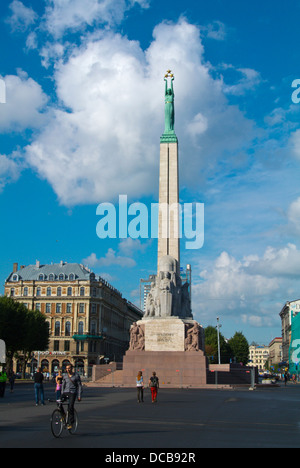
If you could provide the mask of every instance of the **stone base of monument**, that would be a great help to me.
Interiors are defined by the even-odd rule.
[[[169,318],[145,319],[134,324],[131,330],[131,339],[130,348],[127,352],[123,361],[123,385],[131,387],[135,386],[138,370],[143,372],[145,386],[147,386],[153,371],[155,371],[160,380],[161,387],[199,387],[207,384],[207,374],[208,364],[207,359],[204,354],[204,334],[203,329],[196,321],[181,319],[174,317]]]

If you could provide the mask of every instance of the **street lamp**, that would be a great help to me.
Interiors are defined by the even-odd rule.
[[[220,347],[220,327],[221,329],[222,325],[220,325],[219,321],[219,317],[217,317],[217,325],[216,329],[217,327],[218,341],[218,363],[221,364],[221,360]]]

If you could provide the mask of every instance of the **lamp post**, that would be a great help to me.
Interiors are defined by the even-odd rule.
[[[221,329],[222,325],[220,325],[219,321],[219,317],[217,317],[217,325],[216,329],[217,327],[218,341],[218,363],[221,364],[221,360],[220,347],[220,327]]]

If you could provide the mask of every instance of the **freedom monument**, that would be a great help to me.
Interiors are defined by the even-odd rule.
[[[132,325],[130,335],[130,346],[124,358],[123,365],[123,385],[132,385],[139,370],[143,371],[145,382],[155,370],[162,383],[168,386],[198,386],[207,384],[207,360],[204,353],[204,329],[193,318],[188,283],[183,284],[180,275],[180,250],[179,181],[178,158],[178,140],[174,130],[175,118],[174,95],[174,76],[169,69],[164,78],[165,84],[165,130],[160,140],[159,206],[157,274],[147,297],[145,314],[143,319]]]

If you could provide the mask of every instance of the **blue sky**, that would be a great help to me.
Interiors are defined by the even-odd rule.
[[[281,2],[248,0],[173,1],[141,0],[1,0],[0,77],[6,85],[6,103],[0,104],[0,162],[1,252],[0,275],[2,286],[15,261],[20,265],[66,261],[84,263],[106,278],[130,300],[139,304],[139,280],[155,272],[157,242],[153,239],[99,239],[96,234],[98,204],[106,202],[117,204],[119,195],[128,195],[128,203],[141,202],[150,206],[158,197],[159,140],[164,128],[164,73],[171,68],[175,75],[176,130],[180,151],[180,202],[205,203],[205,243],[201,250],[181,250],[182,266],[191,262],[193,273],[192,297],[194,318],[205,326],[216,323],[217,315],[221,320],[223,334],[229,338],[237,331],[242,331],[249,340],[267,344],[282,332],[279,314],[284,302],[300,298],[300,183],[300,105],[292,102],[292,82],[299,77],[299,34],[300,6],[298,1]]]

